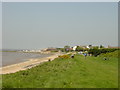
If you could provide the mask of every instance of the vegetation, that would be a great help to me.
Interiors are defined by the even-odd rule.
[[[116,50],[116,51],[108,53],[105,53],[104,55],[104,53],[99,56],[108,57],[113,57],[120,58],[119,53],[120,55],[120,50]]]
[[[110,57],[109,60],[103,60],[103,56],[99,57],[88,56],[85,58],[84,56],[80,55],[75,55],[75,57],[74,58],[70,58],[71,57],[67,55],[59,58],[57,58],[53,61],[49,62],[46,62],[40,65],[24,71],[16,72],[17,73],[3,75],[3,88],[117,88],[118,86],[118,58],[114,57]],[[70,57],[69,58],[65,58],[68,57]]]
[[[78,46],[77,45],[76,51],[84,51],[84,49],[82,47]]]
[[[104,48],[104,46],[102,45],[100,45],[100,48]]]
[[[119,48],[104,48],[104,46],[103,45],[100,45],[100,46],[92,46],[92,45],[89,45],[89,48],[83,47],[82,46],[77,46],[76,50],[74,51],[79,52],[79,51],[85,52],[86,53],[86,50],[88,54],[91,54],[92,56],[95,56],[95,57],[101,54],[109,53],[109,52],[113,52],[120,49]],[[71,47],[67,45],[66,46],[64,46],[64,48],[57,48],[58,51],[62,51],[62,52],[73,52],[72,47]],[[90,48],[90,49],[89,49]]]
[[[105,48],[100,49],[94,48],[92,50],[91,48],[88,52],[88,53],[94,55],[92,56],[97,56],[103,53],[107,53],[117,51],[115,50],[119,50],[117,49]]]
[[[70,46],[66,45],[66,46],[63,47],[65,48],[57,48],[58,52],[60,49],[60,51],[65,52],[69,52],[73,51]]]
[[[68,55],[60,55],[62,56],[57,56],[62,59],[67,59],[71,57]]]

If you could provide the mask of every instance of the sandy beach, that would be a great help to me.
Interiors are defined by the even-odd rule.
[[[21,70],[25,70],[36,66],[37,65],[42,64],[40,63],[46,62],[50,60],[52,61],[53,60],[59,56],[57,55],[63,55],[59,53],[57,53],[51,56],[38,59],[31,59],[28,61],[20,63],[7,66],[0,68],[0,74],[4,74],[13,73],[17,72]]]

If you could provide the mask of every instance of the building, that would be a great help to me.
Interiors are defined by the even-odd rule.
[[[78,46],[74,46],[73,49],[75,51],[77,47]]]

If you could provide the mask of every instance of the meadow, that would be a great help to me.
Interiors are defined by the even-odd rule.
[[[21,71],[11,74],[2,75],[2,87],[5,88],[117,88],[118,86],[118,57],[114,57],[114,56],[108,58],[110,59],[106,60],[105,61],[103,55],[96,57],[92,56],[88,56],[85,58],[84,56],[77,54],[76,54],[74,58],[68,58],[70,57],[65,58],[61,58],[61,57],[55,59],[55,60],[48,62],[46,62],[30,69],[23,71]]]

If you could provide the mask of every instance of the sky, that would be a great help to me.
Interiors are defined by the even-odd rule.
[[[118,46],[118,3],[116,2],[55,2],[4,2],[2,4],[2,45],[3,49],[40,49],[50,47],[63,47],[66,45],[74,46],[77,45],[102,45],[106,46],[109,45],[114,46]]]
[[[119,2],[119,0],[0,0],[3,2]]]

